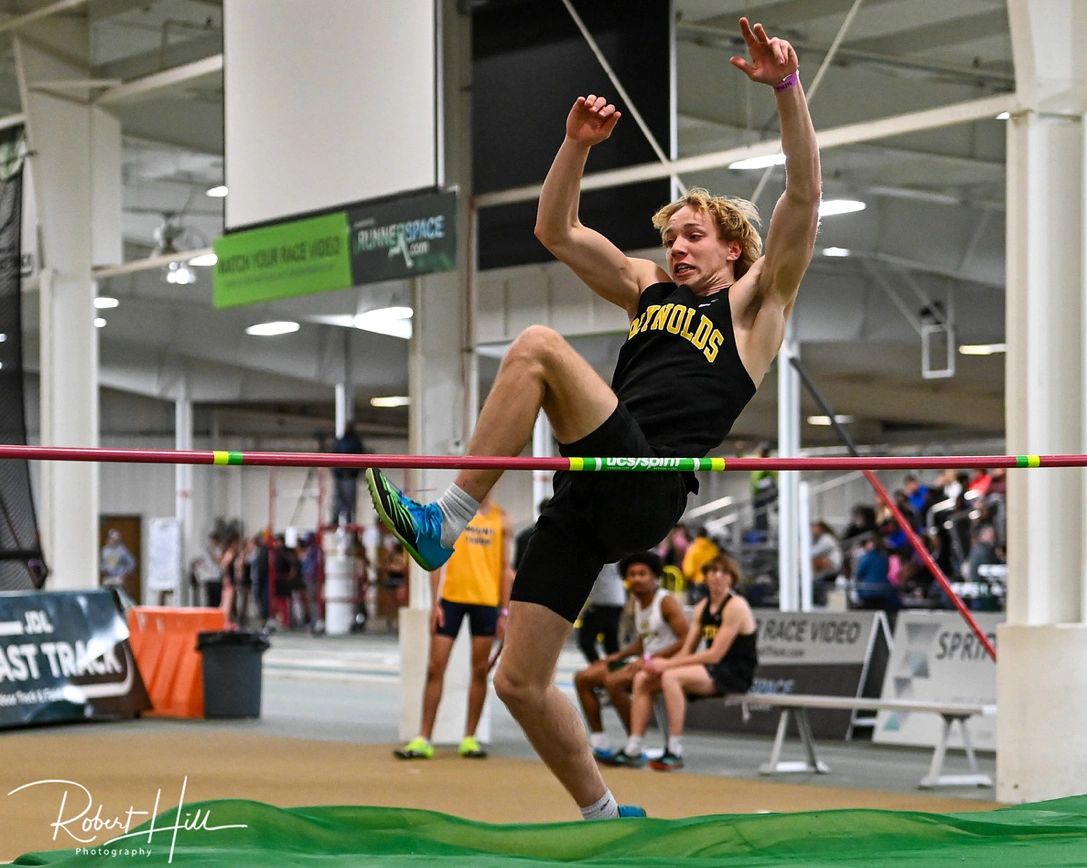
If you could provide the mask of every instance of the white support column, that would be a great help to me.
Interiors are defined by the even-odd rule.
[[[342,437],[353,415],[349,410],[352,401],[349,384],[343,382],[335,384],[335,430],[337,438]]]
[[[1084,129],[1087,64],[1080,48],[1087,25],[1087,7],[1074,0],[1038,0],[1008,5],[1020,98],[1026,110],[1013,115],[1008,125],[1007,190],[1007,304],[1006,415],[1008,452],[1020,453],[1084,452],[1087,448],[1085,398],[1087,362],[1087,268],[1085,234],[1087,140]],[[1087,742],[1077,736],[1087,715],[1086,545],[1082,531],[1087,514],[1087,480],[1081,470],[1015,471],[1009,472],[1007,623],[998,630],[998,729],[997,798],[1009,802],[1035,801],[1081,793],[1087,774]]]
[[[813,596],[812,543],[810,529],[811,522],[810,483],[801,480],[798,485],[798,494],[797,498],[798,512],[797,523],[799,532],[797,541],[798,545],[799,609],[804,612],[810,612],[813,607]]]
[[[455,454],[465,450],[475,407],[469,409],[466,394],[474,394],[466,380],[472,365],[466,349],[473,346],[465,315],[469,276],[474,271],[475,251],[471,244],[469,196],[471,185],[469,90],[470,66],[470,16],[459,13],[456,0],[440,0],[441,17],[444,132],[446,184],[459,186],[457,222],[458,268],[450,272],[426,276],[413,281],[413,334],[409,356],[409,385],[411,400],[409,443],[412,454]],[[430,598],[428,574],[412,564],[409,606],[400,610],[401,698],[400,735],[404,740],[418,735],[428,655]],[[465,626],[451,653],[433,738],[436,743],[458,743],[464,731],[470,673],[470,640]],[[407,473],[408,486],[422,499],[435,499],[455,478],[453,471],[418,470]],[[476,735],[482,742],[490,741],[490,707],[495,700],[492,693],[484,707]]]
[[[553,432],[546,414],[540,412],[533,430],[533,444],[532,455],[539,457],[551,457],[553,453]],[[553,471],[534,471],[532,477],[532,498],[531,513],[534,522],[538,517],[539,513],[538,505],[552,494]]]
[[[36,81],[87,78],[87,66],[72,58],[86,59],[89,42],[85,28],[66,22],[48,22],[36,26],[28,38],[14,37],[17,74],[33,159],[45,263],[40,300],[42,442],[49,445],[98,446],[98,354],[93,302],[96,288],[91,273],[95,254],[105,257],[116,255],[120,214],[116,207],[120,173],[120,123],[105,112],[75,99],[58,97],[34,88]],[[43,466],[41,496],[44,549],[53,571],[48,587],[54,590],[97,586],[99,479],[97,464],[55,462]],[[96,210],[96,200],[103,203],[102,214]]]
[[[799,471],[783,471],[778,473],[778,527],[779,607],[781,611],[796,611],[799,607],[799,548],[801,528],[799,522]],[[800,378],[789,359],[799,358],[799,345],[796,339],[794,323],[791,317],[786,326],[786,332],[777,360],[778,392],[778,449],[780,457],[796,457],[800,450]]]
[[[191,590],[186,579],[187,567],[196,556],[197,544],[195,537],[193,488],[194,484],[194,466],[186,464],[177,464],[175,468],[175,517],[180,526],[181,540],[181,567],[182,583],[173,601],[174,605],[192,602],[186,599]],[[193,410],[188,376],[184,374],[175,403],[175,449],[180,450],[193,450]]]

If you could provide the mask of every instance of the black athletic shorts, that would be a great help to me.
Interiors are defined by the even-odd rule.
[[[602,567],[629,554],[654,547],[668,534],[684,512],[692,477],[687,473],[654,471],[558,471],[554,478],[554,495],[541,514],[526,549],[513,586],[512,599],[540,604],[574,623]],[[561,454],[570,457],[673,457],[650,445],[638,424],[621,402],[611,416],[595,430],[577,442],[559,445]]]
[[[499,612],[499,607],[474,604],[467,604],[454,602],[441,598],[440,603],[444,616],[444,624],[436,630],[437,634],[449,637],[455,640],[460,630],[463,619],[467,615],[472,637],[492,637],[496,635]]]
[[[752,683],[751,678],[729,666],[718,664],[706,664],[705,668],[712,679],[718,691],[716,695],[721,696],[731,694],[742,694],[748,692]]]

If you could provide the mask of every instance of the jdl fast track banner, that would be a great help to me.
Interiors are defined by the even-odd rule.
[[[102,717],[129,716],[151,707],[146,690],[128,646],[129,632],[109,590],[60,592],[0,592],[0,727],[16,727],[39,723]]]
[[[218,309],[347,288],[368,283],[402,279],[453,269],[456,264],[456,195],[455,191],[423,194],[350,206],[345,210],[226,235],[216,240],[213,248],[218,258],[213,279],[213,300]]]
[[[875,611],[789,613],[754,609],[758,626],[757,652],[760,660],[750,694],[810,694],[857,697],[878,695],[889,653],[889,633],[884,613]],[[745,732],[775,732],[781,709],[760,706],[753,696],[749,707],[750,719],[745,722],[740,707],[727,707],[719,700],[696,701],[689,705],[687,721],[688,728]],[[815,736],[826,738],[844,738],[850,735],[854,714],[847,710],[809,710],[809,717]]]
[[[996,664],[957,612],[903,612],[899,613],[895,631],[894,647],[883,684],[882,698],[945,702],[996,704]],[[942,725],[942,718],[930,713],[908,713],[880,711],[872,740],[877,743],[934,746],[938,743]],[[996,750],[996,716],[982,716],[969,722],[972,745],[977,749]],[[995,647],[997,628],[1005,619],[1004,613],[973,613],[973,617]],[[956,726],[949,742],[951,746],[962,747],[961,734]]]

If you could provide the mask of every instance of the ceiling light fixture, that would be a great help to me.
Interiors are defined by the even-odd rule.
[[[228,194],[228,186],[220,184],[212,187],[206,190],[206,196],[214,198],[225,198]]]
[[[197,279],[196,273],[186,264],[182,262],[174,261],[167,264],[165,271],[165,279],[167,283],[179,285],[187,285],[195,283]]]
[[[749,158],[730,163],[727,167],[731,170],[752,170],[768,168],[772,166],[783,165],[785,162],[785,155],[781,153]]]
[[[819,216],[824,217],[833,216],[861,211],[866,208],[866,203],[858,200],[844,199],[832,199],[822,201],[819,207]]]
[[[847,257],[851,255],[851,250],[847,248],[837,247],[827,247],[822,250],[823,256],[832,257]]]
[[[409,339],[412,335],[411,317],[413,316],[413,308],[405,306],[393,306],[371,310],[356,314],[353,321],[354,328],[405,339]]]
[[[94,299],[94,307],[99,310],[118,308],[120,302],[117,298],[105,296],[99,296]]]
[[[216,265],[218,260],[216,253],[212,252],[196,256],[188,260],[188,265],[195,267],[210,267]]]
[[[297,332],[300,328],[300,323],[292,321],[272,321],[252,325],[246,328],[246,333],[255,336],[277,336]]]
[[[989,344],[964,344],[959,346],[959,352],[963,355],[986,356],[1006,352],[1006,343],[993,343]]]
[[[100,317],[96,317],[94,320],[94,326],[99,329],[104,328],[107,324],[107,319]]]
[[[1010,112],[1005,111],[996,115],[994,119],[1004,121],[1010,119]]]
[[[370,399],[370,405],[375,408],[392,408],[409,406],[411,402],[409,396],[383,396],[381,397],[375,397]]]
[[[830,417],[825,415],[812,415],[807,417],[807,424],[814,426],[830,426],[831,422]],[[854,417],[850,415],[835,415],[834,420],[840,424],[849,424],[855,421]]]

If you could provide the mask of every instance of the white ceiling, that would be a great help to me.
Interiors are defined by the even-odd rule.
[[[915,317],[928,297],[952,306],[960,342],[995,342],[1003,340],[1004,280],[1004,126],[993,119],[824,150],[824,198],[847,196],[867,202],[865,212],[824,220],[818,244],[852,249],[851,258],[815,257],[796,312],[804,360],[836,408],[857,418],[855,433],[870,441],[926,436],[924,432],[990,434],[1002,431],[1003,356],[959,358],[954,379],[923,380],[920,338],[899,307]],[[234,406],[292,408],[312,427],[313,418],[332,418],[332,386],[342,374],[344,336],[348,337],[360,411],[367,420],[406,429],[405,411],[369,411],[369,396],[407,393],[407,342],[314,322],[322,317],[352,314],[393,289],[369,287],[239,310],[213,311],[209,272],[189,287],[166,286],[155,271],[112,277],[101,290],[122,300],[100,333],[103,384],[147,396],[170,397],[182,367],[195,373],[197,401]],[[1013,91],[1014,79],[1005,0],[864,0],[810,104],[817,129],[829,129]],[[679,157],[718,151],[777,136],[772,102],[753,90],[726,60],[741,49],[737,19],[742,13],[795,42],[809,89],[853,2],[849,0],[675,0]],[[203,194],[223,177],[222,75],[215,71],[142,100],[118,105],[124,136],[123,228],[128,260],[147,257],[165,215],[172,215],[187,229],[180,246],[202,248],[222,232],[222,203]],[[63,15],[89,23],[93,77],[128,81],[219,54],[222,40],[222,4],[213,0],[94,0]],[[690,173],[684,183],[751,197],[763,173],[722,169]],[[736,436],[759,437],[773,434],[775,394],[771,378],[736,427]],[[312,318],[299,333],[274,340],[246,337],[242,329],[255,320],[292,317]],[[20,112],[10,44],[0,56],[0,112]],[[607,376],[619,338],[598,336],[575,341]],[[781,187],[780,169],[757,202],[766,214]],[[0,3],[10,15],[47,5],[37,2]],[[827,431],[805,428],[805,442],[819,440]],[[485,357],[480,373],[492,377],[497,363]]]

